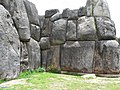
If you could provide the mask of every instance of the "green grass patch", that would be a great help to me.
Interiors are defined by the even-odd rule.
[[[19,84],[10,86],[3,88],[5,87],[0,88],[0,90],[119,90],[120,88],[120,78],[102,78],[98,77],[94,79],[95,78],[87,78],[85,79],[78,75],[73,75],[61,74],[45,72],[42,71],[41,73],[41,69],[33,71],[28,71],[23,73],[22,72],[19,78],[20,79],[25,79],[25,82],[27,82],[23,84]]]

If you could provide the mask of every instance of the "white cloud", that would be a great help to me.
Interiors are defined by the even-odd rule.
[[[45,11],[45,10],[52,9],[59,9],[62,13],[62,10],[66,8],[75,9],[79,9],[79,7],[84,6],[86,5],[86,1],[88,0],[28,0],[32,2],[36,5],[36,6],[38,10],[39,14],[40,15],[44,15]],[[120,27],[120,11],[119,13],[120,4],[119,6],[120,2],[119,0],[113,1],[115,0],[107,0],[107,2],[108,2],[111,14],[111,17],[114,22],[115,22],[117,31],[117,37],[120,37],[120,29],[119,31]]]

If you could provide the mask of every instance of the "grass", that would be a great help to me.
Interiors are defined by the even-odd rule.
[[[8,86],[8,85],[5,87],[0,87],[0,90],[120,90],[120,78],[102,78],[98,77],[94,79],[95,78],[90,78],[86,79],[88,78],[85,79],[80,76],[76,75],[57,74],[54,73],[42,72],[38,70],[39,71],[30,71],[22,73],[21,74],[19,78],[20,79],[24,79],[25,81],[25,83],[21,84],[12,85]]]

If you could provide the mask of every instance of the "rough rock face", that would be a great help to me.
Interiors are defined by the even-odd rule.
[[[106,17],[110,18],[110,13],[108,5],[106,1],[107,0],[87,0],[86,8],[87,12],[87,16],[97,16]]]
[[[78,23],[77,27],[78,25],[77,30],[77,39],[80,40],[96,40],[97,38],[97,34],[96,36],[97,33],[96,32],[95,21],[93,17],[88,17],[84,16],[86,17],[82,17],[78,19]]]
[[[27,43],[28,52],[28,56],[29,60],[28,58],[28,63],[29,69],[33,70],[38,68],[41,67],[41,52],[40,47],[38,42],[31,38],[30,42]]]
[[[1,3],[4,7],[5,5],[5,7],[10,13],[15,23],[15,25],[18,31],[19,37],[20,35],[20,40],[23,41],[29,41],[30,39],[30,33],[29,20],[28,19],[26,10],[24,5],[23,0],[2,0]]]
[[[45,37],[49,37],[51,35],[52,25],[52,21],[51,23],[50,18],[45,18],[44,20],[44,24],[43,24],[41,36]]]
[[[49,18],[55,14],[59,12],[59,10],[57,9],[49,9],[51,10],[46,10],[45,13],[45,17],[48,18]]]
[[[113,21],[107,18],[103,17],[96,17],[96,25],[98,32],[98,38],[101,40],[114,40],[116,37],[116,32],[115,25]]]
[[[37,41],[39,42],[40,41],[41,33],[40,27],[36,25],[32,24],[30,26],[31,37]]]
[[[27,0],[24,0],[24,2],[26,9],[29,20],[31,24],[39,25],[39,19],[38,12],[36,8],[35,4],[32,3]]]
[[[66,30],[67,30],[66,35],[66,39],[69,40],[76,40],[77,39],[76,35],[77,27],[76,29],[77,25],[77,20],[68,20]]]
[[[48,37],[42,37],[40,41],[40,45],[42,50],[50,49],[50,38]]]
[[[11,79],[15,78],[19,75],[20,69],[20,43],[18,34],[16,29],[13,25],[13,19],[12,21],[11,16],[7,10],[1,5],[0,6],[0,78],[3,79]]]
[[[63,19],[61,19],[59,20],[54,22],[53,25],[51,37],[51,43],[52,45],[56,45],[63,44],[66,40],[65,36],[66,38],[65,34],[66,36],[66,25],[67,21]]]
[[[110,40],[106,41],[100,41],[96,42],[96,49],[94,59],[94,63],[93,65],[95,74],[96,73],[112,74],[110,73],[115,74],[116,74],[120,73],[120,61],[119,63],[120,57],[120,50],[119,43],[117,41],[113,40]]]
[[[61,69],[64,71],[72,71],[84,73],[91,73],[92,71],[92,66],[94,54],[95,46],[95,41],[81,41],[77,42],[79,41],[73,42],[74,41],[70,41],[68,42],[67,42],[62,46],[61,51]]]

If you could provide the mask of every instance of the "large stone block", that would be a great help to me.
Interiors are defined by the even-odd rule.
[[[96,44],[96,48],[95,52],[93,65],[94,73],[99,74],[119,74],[120,72],[120,48],[119,43],[115,40],[109,40],[107,41],[97,41]]]
[[[53,15],[59,12],[59,10],[57,9],[49,9],[51,10],[46,10],[45,13],[45,17],[48,18],[52,17]]]
[[[62,15],[59,13],[57,13],[51,17],[50,20],[53,22],[58,20],[62,18]]]
[[[47,71],[53,71],[57,72],[60,71],[60,46],[59,45],[57,46],[51,46],[51,48],[47,50],[42,50],[42,67],[45,67]]]
[[[32,69],[36,69],[40,67],[41,67],[41,52],[40,47],[38,42],[31,38],[30,42],[27,42],[28,54],[28,63],[29,69],[34,70]]]
[[[24,5],[23,0],[2,0],[1,3],[1,4],[5,6],[5,7],[10,13],[13,19],[17,30],[20,37],[20,40],[23,41],[29,41],[30,39],[30,35],[29,20],[28,19],[26,10]]]
[[[80,7],[78,11],[78,17],[81,17],[86,15],[86,11],[85,7]]]
[[[116,39],[116,31],[114,22],[108,18],[102,17],[98,17],[94,18],[96,19],[96,25],[98,32],[98,39],[101,40],[111,40]]]
[[[38,12],[36,8],[35,4],[32,4],[34,3],[27,1],[29,0],[24,0],[25,7],[27,12],[28,18],[31,24],[39,25],[39,19]]]
[[[77,42],[79,41],[73,42],[74,41],[69,41],[65,43],[61,48],[61,70],[64,71],[76,72],[85,73],[92,73],[93,67],[92,69],[93,61],[95,46],[95,41],[81,41]]]
[[[63,10],[62,14],[62,18],[66,18],[70,20],[74,20],[78,19],[78,9],[71,10],[68,8],[67,8]]]
[[[20,45],[19,36],[16,29],[13,25],[13,21],[10,14],[9,13],[1,4],[0,6],[0,79],[12,79],[16,78],[19,74],[20,70]]]
[[[30,26],[31,37],[35,40],[39,42],[40,41],[41,33],[40,27],[36,25],[32,24]]]
[[[50,49],[50,41],[49,37],[42,37],[39,44],[40,44],[42,50]]]
[[[50,20],[50,18],[45,18],[44,23],[42,29],[42,31],[41,36],[45,37],[49,37],[51,34],[52,26],[53,24]]]
[[[76,31],[77,33],[77,20],[68,20],[66,30],[67,28],[66,39],[69,40],[77,40]]]
[[[86,7],[87,12],[87,16],[97,16],[106,17],[110,18],[110,13],[108,5],[106,1],[107,0],[87,0]]]
[[[93,39],[93,41],[97,39],[97,34],[96,30],[94,17],[89,17],[83,16],[85,17],[81,17],[78,19],[77,32],[77,39],[79,40],[81,40],[86,41],[84,40],[90,41],[88,40],[92,41]]]
[[[54,22],[53,25],[52,31],[51,38],[50,37],[51,43],[52,45],[56,45],[63,44],[66,40],[66,27],[67,21],[63,19],[61,19],[59,20]]]

